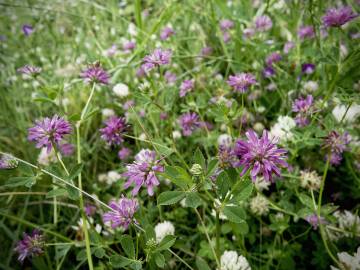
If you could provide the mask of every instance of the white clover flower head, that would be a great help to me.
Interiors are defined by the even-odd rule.
[[[138,140],[146,140],[147,138],[147,137],[145,133],[141,133],[138,138],[140,139]]]
[[[54,163],[57,162],[57,158],[55,154],[54,150],[50,151],[50,153],[49,154],[46,148],[42,148],[38,156],[37,162],[41,165],[46,166],[50,165],[50,163]]]
[[[267,181],[263,178],[265,177],[260,176],[262,177],[257,177],[255,182],[254,183],[256,189],[260,191],[267,190],[268,190],[270,185],[271,185],[271,182],[269,181]]]
[[[115,85],[112,90],[113,90],[114,94],[119,97],[121,98],[125,97],[129,95],[129,88],[126,84],[122,83],[119,83]]]
[[[222,134],[219,136],[217,141],[219,146],[221,145],[223,146],[227,146],[227,147],[231,145],[232,143],[232,139],[230,135],[226,134]]]
[[[220,259],[220,270],[251,270],[251,268],[247,260],[244,256],[240,255],[235,251],[224,251]]]
[[[308,81],[306,82],[305,82],[303,86],[305,90],[309,91],[310,92],[314,92],[318,90],[319,86],[317,82],[315,81]]]
[[[360,245],[357,249],[357,252],[352,255],[354,256],[352,256],[346,252],[337,253],[337,255],[341,265],[340,269],[342,270],[344,269],[349,270],[356,270],[360,269]],[[339,270],[339,268],[337,268],[333,266],[331,266],[331,270]]]
[[[172,136],[174,140],[180,139],[182,136],[180,131],[176,130],[172,132]]]
[[[292,118],[288,116],[279,116],[276,123],[274,125],[270,130],[270,135],[273,137],[279,138],[281,142],[285,142],[289,141],[293,138],[293,134],[291,130],[296,126],[296,123],[293,118]]]
[[[158,223],[154,228],[156,236],[156,240],[158,243],[162,241],[165,236],[170,235],[174,235],[175,231],[175,228],[173,224],[169,221],[165,221],[161,223]]]
[[[348,109],[348,105],[339,104],[333,109],[332,113],[337,122],[340,122],[343,118],[343,122],[352,123],[360,116],[360,105],[356,104],[352,104]]]
[[[103,108],[101,112],[102,112],[102,116],[105,118],[107,118],[111,116],[115,115],[115,111],[113,109],[107,108]]]
[[[317,190],[320,188],[321,182],[321,176],[318,175],[316,171],[313,171],[304,170],[300,171],[300,183],[301,187],[311,190]]]
[[[266,215],[269,211],[269,204],[266,198],[265,198],[259,194],[257,196],[251,199],[250,205],[250,209],[253,214],[261,216],[262,215]]]

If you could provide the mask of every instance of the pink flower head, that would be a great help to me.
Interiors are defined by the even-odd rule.
[[[100,130],[101,134],[101,138],[105,141],[110,145],[119,145],[124,141],[123,137],[123,133],[124,133],[127,127],[126,120],[124,117],[110,116],[105,122],[105,127],[101,129]]]
[[[55,115],[51,118],[46,117],[42,120],[37,120],[34,127],[28,129],[28,141],[36,141],[36,148],[46,147],[49,154],[54,144],[58,145],[63,139],[65,135],[71,134],[72,129],[70,123],[57,115]]]
[[[132,41],[127,41],[123,43],[123,49],[125,52],[129,52],[134,50],[136,47],[136,43]]]
[[[201,56],[204,57],[210,56],[213,52],[213,49],[210,47],[208,46],[201,49]]]
[[[226,31],[234,27],[234,22],[228,19],[224,19],[220,21],[220,28],[222,31]]]
[[[268,66],[272,66],[273,64],[278,62],[281,61],[282,57],[279,53],[275,52],[273,53],[271,53],[266,59],[266,63]]]
[[[331,8],[327,10],[326,14],[322,17],[322,21],[325,27],[339,27],[343,25],[357,17],[358,15],[353,13],[352,9],[349,5],[344,7],[338,8]]]
[[[315,230],[317,229],[321,222],[321,224],[324,224],[325,223],[325,219],[322,217],[320,217],[320,221],[318,215],[316,214],[311,214],[313,215],[308,215],[305,219],[313,228]]]
[[[170,50],[163,50],[160,48],[156,48],[153,53],[144,57],[143,59],[143,63],[142,67],[145,71],[149,71],[155,68],[160,66],[169,64],[171,59],[172,51]]]
[[[169,71],[166,71],[164,75],[165,81],[166,79],[167,84],[172,85],[174,85],[175,81],[176,83],[177,78],[176,74],[173,73]]]
[[[165,27],[160,34],[160,39],[162,40],[166,40],[170,37],[175,34],[174,30],[170,27]]]
[[[18,72],[22,74],[24,74],[30,76],[35,76],[39,74],[40,74],[40,73],[42,69],[39,67],[29,65],[25,65],[25,66],[18,68],[17,71]]]
[[[34,31],[34,30],[32,26],[28,24],[24,24],[22,27],[22,30],[25,36],[30,36]]]
[[[43,250],[45,245],[45,239],[41,232],[39,230],[35,229],[34,229],[30,235],[29,234],[23,233],[23,239],[17,242],[16,246],[14,250],[19,254],[18,259],[21,263],[28,257],[34,257],[43,254]]]
[[[297,113],[295,120],[296,123],[301,127],[305,126],[309,124],[309,121],[308,116],[312,113],[313,99],[313,95],[309,95],[305,98],[301,97],[301,98],[295,100],[292,105],[292,111]]]
[[[253,85],[257,82],[254,75],[250,73],[240,73],[240,74],[233,75],[235,76],[230,75],[228,81],[227,80],[228,85],[234,89],[234,90],[239,92],[241,93],[245,93],[251,85]]]
[[[288,42],[286,42],[283,49],[284,53],[287,54],[291,51],[290,50],[294,48],[295,47],[295,43],[290,41]]]
[[[255,19],[255,29],[260,32],[262,32],[267,31],[271,29],[273,25],[272,21],[270,17],[266,15],[262,15],[264,16],[260,16]]]
[[[129,158],[132,153],[131,149],[127,148],[128,147],[124,147],[120,149],[118,153],[118,156],[120,160],[125,160]]]
[[[200,127],[201,123],[199,120],[199,116],[195,113],[193,112],[189,112],[180,116],[179,121],[180,127],[181,125],[182,132],[184,136],[190,136],[196,129]]]
[[[143,149],[135,156],[135,160],[133,163],[126,166],[127,171],[121,175],[127,178],[127,182],[124,185],[125,190],[134,184],[135,185],[132,191],[132,195],[137,195],[141,187],[146,186],[149,197],[154,195],[154,187],[160,184],[156,176],[155,172],[163,172],[163,166],[159,164],[160,160],[156,160],[156,155],[155,151],[151,151],[147,149]]]
[[[266,181],[272,181],[272,175],[273,173],[279,177],[281,176],[279,167],[286,167],[289,165],[285,162],[287,150],[282,149],[277,147],[277,140],[273,139],[270,139],[268,133],[265,129],[261,138],[252,130],[246,132],[247,141],[243,140],[237,140],[235,146],[234,151],[237,156],[240,160],[236,165],[239,166],[243,166],[243,171],[242,169],[241,176],[243,176],[250,169],[250,175],[253,181],[257,180],[256,179],[257,175],[262,175]]]
[[[126,230],[130,224],[134,221],[135,223],[134,216],[135,212],[138,210],[139,206],[138,201],[135,199],[129,199],[125,197],[122,194],[122,197],[117,201],[114,200],[109,203],[109,207],[113,209],[112,211],[107,212],[103,214],[103,221],[105,224],[109,224],[113,228],[121,227]]]
[[[315,32],[313,27],[311,26],[303,26],[298,29],[298,35],[300,39],[304,39],[306,38],[310,39],[315,37]]]
[[[97,62],[94,64],[89,65],[87,69],[86,69],[81,73],[81,77],[83,78],[86,83],[97,83],[107,85],[109,82],[109,75],[101,66],[99,62]]]
[[[301,70],[302,68],[302,73],[306,74],[310,74],[314,73],[315,69],[315,65],[311,63],[304,63],[303,65],[302,63]]]
[[[186,96],[186,94],[194,89],[194,85],[195,81],[193,79],[191,80],[185,80],[181,83],[180,90],[180,97],[182,97]]]
[[[325,139],[324,138],[323,148],[327,149],[330,153],[330,162],[331,164],[336,165],[340,164],[340,163],[342,159],[342,153],[347,150],[347,146],[350,142],[351,141],[351,137],[346,131],[342,134],[336,131],[331,131]]]

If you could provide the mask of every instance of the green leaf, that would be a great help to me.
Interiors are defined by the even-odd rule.
[[[68,252],[72,246],[73,245],[65,244],[58,244],[60,245],[56,245],[55,248],[56,248],[55,259],[59,259],[65,256]]]
[[[71,186],[68,185],[67,184],[66,189],[68,193],[68,195],[70,199],[75,200],[79,199],[80,195],[78,190]]]
[[[303,204],[311,209],[315,209],[313,208],[315,207],[313,202],[311,198],[308,196],[302,193],[300,193],[299,196],[299,198],[302,204]]]
[[[211,270],[209,266],[204,259],[200,257],[196,257],[196,265],[199,270]]]
[[[62,188],[57,188],[55,189],[54,189],[50,191],[46,194],[46,198],[51,198],[61,196],[68,196],[68,193],[66,189]]]
[[[187,207],[196,208],[202,204],[202,201],[200,197],[197,193],[198,192],[190,192],[186,194],[185,204]]]
[[[163,240],[160,242],[158,246],[155,250],[157,253],[157,251],[161,251],[169,249],[175,242],[176,241],[176,237],[172,235],[169,235],[165,236]]]
[[[194,154],[193,160],[194,164],[198,164],[201,165],[201,166],[204,171],[206,170],[206,161],[202,153],[199,148],[197,148]]]
[[[110,258],[110,265],[111,263],[112,267],[117,268],[125,267],[131,264],[133,261],[123,256],[119,255],[112,255]]]
[[[10,178],[5,182],[4,186],[7,187],[13,187],[24,186],[29,188],[35,184],[36,182],[36,177],[32,176],[30,177],[14,177]]]
[[[121,245],[127,256],[134,259],[135,257],[135,250],[132,238],[128,235],[123,235],[120,241]]]
[[[174,204],[181,200],[185,197],[186,193],[182,191],[168,191],[161,193],[158,197],[157,203],[159,204],[157,205],[169,205]]]
[[[156,239],[156,235],[154,229],[152,225],[149,224],[145,226],[145,232],[147,241],[148,240],[152,239]]]
[[[246,216],[245,212],[241,207],[237,206],[225,206],[223,212],[225,215],[229,220],[230,221],[236,223],[242,223],[246,221],[244,220]]]
[[[130,264],[130,268],[134,270],[138,270],[142,269],[142,265],[141,261],[135,261]]]
[[[99,247],[100,248],[96,248],[94,252],[94,255],[98,258],[102,258],[104,257],[106,253],[104,249]]]
[[[155,262],[158,267],[163,268],[164,268],[165,264],[165,257],[160,253],[158,252],[153,255],[154,257]]]
[[[78,164],[76,164],[71,170],[69,174],[70,174],[67,178],[67,179],[72,180],[80,174],[83,168],[84,164],[80,163]]]
[[[183,189],[187,189],[192,184],[192,180],[189,174],[183,168],[176,166],[170,167],[172,166],[166,166],[163,175],[176,185]]]
[[[218,190],[220,197],[220,198],[224,198],[229,190],[230,190],[231,184],[230,180],[227,173],[224,171],[220,173],[216,180],[216,185],[217,183]]]
[[[216,159],[211,159],[208,164],[207,169],[206,175],[209,176],[211,176],[214,172],[218,166],[218,160]]]
[[[239,202],[244,201],[251,196],[253,190],[253,186],[254,186],[252,182],[248,177],[247,179],[241,180],[240,179],[241,183],[238,186],[233,192],[234,197],[231,200],[231,202]]]

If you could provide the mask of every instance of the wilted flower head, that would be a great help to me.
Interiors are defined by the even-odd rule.
[[[182,132],[184,136],[190,136],[194,130],[195,130],[200,127],[201,124],[199,120],[199,116],[195,113],[193,112],[189,112],[180,116],[179,121],[180,127],[181,125]]]
[[[110,116],[105,122],[105,127],[101,129],[100,128],[101,138],[105,141],[110,145],[117,145],[121,144],[124,140],[123,138],[123,134],[125,131],[127,127],[126,120],[124,117]]]
[[[240,73],[240,74],[233,75],[235,76],[230,75],[228,80],[227,81],[228,85],[232,87],[235,91],[237,91],[241,93],[245,93],[251,85],[253,85],[257,82],[254,75],[250,73]]]
[[[268,66],[272,66],[274,64],[272,63],[276,63],[280,61],[281,61],[282,57],[279,53],[275,52],[273,53],[271,53],[266,59],[266,63]]]
[[[240,255],[238,255],[236,251],[229,251],[225,250],[220,259],[220,264],[221,268],[217,270],[251,270],[251,268],[247,260],[244,256]]]
[[[339,27],[343,25],[357,17],[359,15],[354,14],[351,7],[349,6],[344,6],[346,7],[335,8],[331,8],[327,10],[326,14],[322,17],[322,21],[325,27]]]
[[[14,250],[19,254],[18,259],[22,263],[27,257],[31,257],[38,256],[42,254],[43,254],[43,250],[45,245],[45,239],[41,232],[35,228],[30,235],[25,233],[23,235],[23,239],[19,241],[18,242]]]
[[[270,30],[272,27],[273,26],[272,21],[270,17],[266,15],[262,16],[260,16],[255,19],[255,28],[256,30],[261,32]]]
[[[81,73],[81,77],[83,78],[86,83],[98,83],[106,85],[109,83],[109,75],[101,66],[99,62],[94,63],[96,64],[91,64]]]
[[[22,74],[24,74],[30,76],[34,76],[38,75],[41,71],[42,69],[39,67],[29,65],[25,65],[25,66],[18,68],[17,71],[18,72]]]
[[[0,161],[0,169],[12,169],[17,167],[18,166],[18,162],[12,155],[8,154],[5,154],[1,156]]]
[[[234,22],[228,19],[224,19],[220,21],[220,29],[223,31],[225,31],[234,27]]]
[[[163,50],[160,48],[156,48],[153,53],[144,57],[143,59],[143,63],[142,67],[145,71],[149,71],[157,67],[171,63],[170,62],[172,51],[170,50]]]
[[[277,147],[277,142],[274,138],[270,140],[268,133],[265,129],[261,138],[252,130],[246,132],[247,141],[243,140],[237,140],[234,149],[235,153],[240,160],[237,164],[237,166],[244,166],[241,175],[244,175],[250,169],[250,175],[253,181],[256,181],[256,176],[260,175],[264,176],[265,180],[272,181],[272,173],[280,177],[280,171],[279,167],[286,167],[289,165],[285,162],[286,156],[286,150]]]
[[[186,94],[194,89],[194,85],[195,83],[194,79],[190,80],[185,80],[181,83],[180,90],[180,94],[179,92],[180,97],[184,97]]]
[[[109,225],[113,228],[121,227],[126,230],[130,224],[134,221],[134,215],[138,208],[139,207],[138,202],[136,199],[129,199],[125,197],[122,194],[122,197],[117,201],[114,200],[109,203],[109,207],[113,209],[113,211],[106,212],[103,216],[103,221],[104,223]]]
[[[236,165],[237,161],[237,157],[234,151],[230,145],[222,144],[220,145],[219,146],[218,153],[219,167],[222,168],[226,168],[233,167]]]
[[[165,236],[170,235],[174,235],[175,231],[175,228],[173,224],[169,221],[165,221],[161,223],[158,223],[154,228],[156,236],[156,240],[159,244],[162,241]]]
[[[321,178],[316,171],[312,171],[304,170],[305,171],[300,171],[300,183],[301,187],[311,190],[318,190],[320,187],[321,182]]]
[[[346,131],[342,134],[336,131],[331,131],[328,136],[324,139],[323,147],[328,150],[330,151],[330,163],[334,165],[338,165],[342,159],[342,153],[347,150],[347,146],[350,142],[351,141],[351,137]]]
[[[250,209],[253,214],[258,215],[266,215],[269,211],[269,203],[267,199],[261,195],[259,194],[257,194],[257,196],[252,198],[250,202]]]
[[[325,219],[322,217],[320,217],[320,220],[317,214],[311,214],[313,215],[309,215],[304,219],[314,228],[312,229],[316,230],[320,224],[321,222],[321,224],[325,223]]]
[[[164,28],[160,34],[160,38],[161,40],[165,40],[169,38],[170,37],[175,34],[174,30],[170,27],[168,26]]]
[[[315,36],[315,32],[313,27],[311,26],[301,26],[298,30],[298,35],[300,39],[310,38],[309,39],[316,37]]]
[[[154,191],[154,187],[160,184],[157,178],[155,172],[163,172],[163,166],[159,164],[160,160],[156,160],[156,155],[155,151],[152,151],[148,149],[143,149],[135,156],[135,160],[133,163],[126,166],[127,171],[121,175],[127,178],[127,182],[124,184],[124,188],[127,189],[133,184],[136,185],[132,191],[133,196],[137,195],[141,187],[145,186],[149,195],[153,197]]]
[[[72,130],[70,123],[57,115],[55,115],[51,118],[46,117],[42,120],[37,120],[34,127],[28,129],[28,140],[37,142],[36,147],[39,148],[46,147],[49,154],[54,144],[58,145],[63,140],[64,136],[70,134]]]
[[[303,63],[301,67],[302,73],[307,74],[312,74],[315,70],[315,65],[311,63]]]
[[[96,212],[96,206],[92,204],[88,203],[84,206],[84,210],[87,216],[93,216]]]
[[[292,105],[292,111],[297,113],[295,120],[298,126],[302,127],[308,125],[309,121],[308,117],[312,112],[313,100],[313,96],[309,94],[306,98],[302,97],[298,99],[295,100]]]
[[[22,27],[22,30],[25,36],[28,36],[32,34],[34,30],[32,26],[28,24],[24,24]]]

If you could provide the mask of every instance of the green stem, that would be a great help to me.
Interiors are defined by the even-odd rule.
[[[327,243],[326,236],[325,232],[324,227],[321,221],[321,213],[322,197],[326,178],[329,167],[330,161],[330,154],[328,154],[328,155],[324,171],[321,183],[319,194],[317,210],[318,221],[320,230],[320,234],[324,245],[327,252],[333,261],[338,265],[340,265],[339,262],[332,253]]]
[[[216,224],[216,254],[219,261],[220,255],[220,228],[221,230],[220,225],[220,214],[218,209],[216,209],[216,222],[215,220]]]
[[[84,118],[86,114],[88,107],[93,96],[95,90],[95,86],[96,84],[94,83],[91,90],[90,95],[87,101],[85,106],[82,111],[80,120],[81,122]]]

